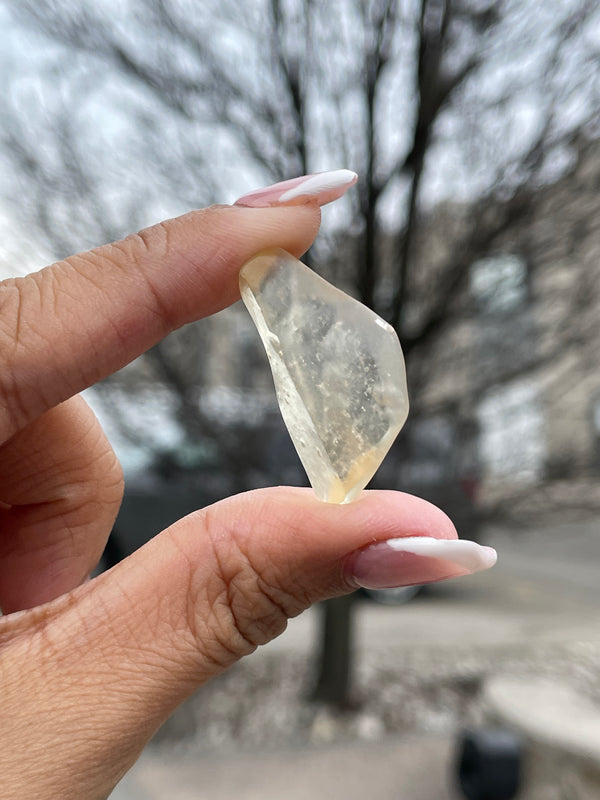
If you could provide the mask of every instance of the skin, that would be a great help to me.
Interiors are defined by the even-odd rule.
[[[413,534],[455,539],[454,527],[441,511],[422,500],[395,492],[365,492],[357,502],[341,507],[321,503],[307,490],[280,487],[241,494],[183,518],[112,570],[91,581],[85,581],[101,555],[123,495],[122,471],[99,425],[78,392],[131,361],[171,331],[188,322],[220,310],[238,299],[238,271],[246,260],[264,247],[281,246],[299,257],[310,245],[321,222],[316,202],[300,206],[273,208],[212,207],[171,220],[89,253],[80,254],[24,278],[0,282],[0,607],[0,688],[1,692],[0,767],[3,800],[100,800],[110,793],[160,724],[197,687],[284,630],[287,621],[313,603],[354,589],[350,567],[356,551],[374,542]]]

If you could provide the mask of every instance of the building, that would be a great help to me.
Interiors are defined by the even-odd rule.
[[[432,425],[440,431],[439,438],[457,449],[459,457],[455,467],[461,473],[479,475],[481,502],[490,507],[509,507],[516,513],[538,512],[547,508],[600,508],[600,153],[596,145],[585,151],[574,172],[556,183],[539,189],[529,212],[493,241],[487,255],[473,263],[460,301],[430,353],[427,368],[415,367],[416,437]]]

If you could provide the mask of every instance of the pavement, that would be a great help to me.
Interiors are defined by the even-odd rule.
[[[483,540],[497,547],[500,556],[497,566],[489,572],[438,585],[404,607],[396,608],[364,603],[357,608],[357,647],[375,649],[392,640],[399,649],[428,651],[470,647],[495,654],[504,648],[525,650],[550,644],[600,643],[600,581],[597,576],[600,559],[600,521],[579,520],[514,532],[501,526],[487,527]],[[428,735],[388,738],[379,741],[286,748],[270,751],[203,755],[193,758],[168,756],[155,746],[146,749],[139,761],[113,793],[110,800],[251,800],[300,799],[449,800],[462,796],[452,787],[456,745],[452,736]],[[317,615],[309,611],[291,622],[286,633],[251,657],[256,659],[281,650],[303,652],[313,647]],[[560,719],[548,714],[549,724],[560,728]],[[587,794],[571,795],[587,799]]]
[[[362,800],[440,800],[447,796],[448,775],[453,758],[453,744],[448,737],[417,737],[404,740],[389,740],[379,743],[364,743],[256,754],[241,754],[234,757],[171,760],[145,755],[112,795],[111,800],[229,800],[240,798],[247,800],[266,800],[271,797],[280,800],[306,800],[310,798]]]

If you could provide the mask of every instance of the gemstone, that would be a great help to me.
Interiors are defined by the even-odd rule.
[[[332,503],[345,503],[355,499],[374,475],[409,414],[404,361],[399,341],[394,329],[370,309],[326,281],[284,250],[274,249],[261,252],[245,264],[240,273],[240,287],[243,300],[257,328],[267,354],[273,376],[277,398],[284,421],[318,499]]]

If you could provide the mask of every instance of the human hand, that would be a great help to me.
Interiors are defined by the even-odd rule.
[[[122,471],[93,414],[77,393],[135,358],[175,328],[226,307],[238,298],[238,272],[245,261],[264,247],[279,246],[299,256],[311,243],[319,228],[319,204],[342,194],[351,182],[347,174],[334,173],[283,187],[252,195],[233,206],[212,207],[157,225],[117,243],[69,258],[28,277],[0,282],[0,605],[6,615],[0,619],[0,684],[2,688],[2,724],[0,728],[0,770],[3,800],[93,800],[106,797],[168,714],[194,689],[282,631],[287,621],[314,602],[364,586],[378,587],[428,582],[492,566],[493,550],[458,541],[453,526],[441,511],[422,500],[395,492],[366,492],[354,503],[339,507],[319,502],[308,489],[280,488],[243,493],[183,518],[109,572],[86,582],[102,552],[122,498]]]

